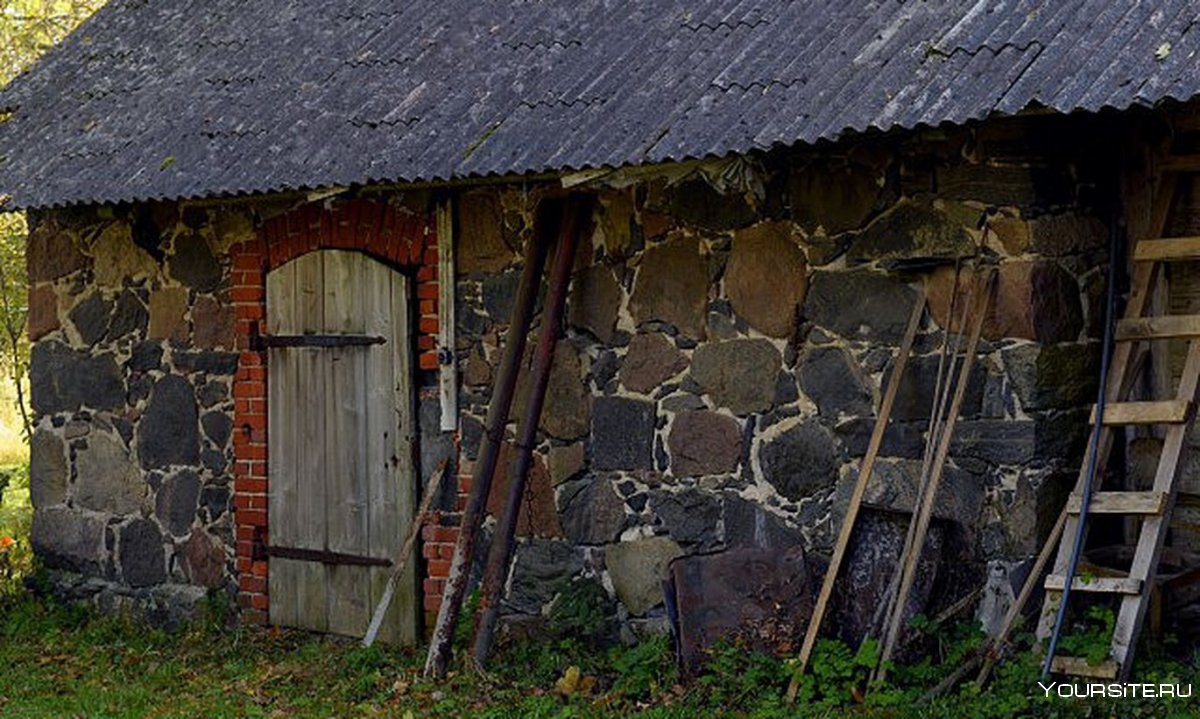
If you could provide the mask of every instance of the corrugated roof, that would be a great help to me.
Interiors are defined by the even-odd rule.
[[[683,160],[840,138],[845,133],[955,123],[1042,106],[1065,112],[1149,105],[1200,94],[1198,59],[1200,0],[840,0],[795,2],[755,0],[508,0],[115,0],[0,95],[0,107],[14,110],[0,130],[0,192],[12,193],[17,207],[223,195],[375,182],[441,180]]]

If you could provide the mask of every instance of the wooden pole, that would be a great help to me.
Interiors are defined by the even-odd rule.
[[[428,515],[433,498],[437,492],[445,475],[447,460],[442,460],[429,478],[419,508],[410,525],[407,535],[394,561],[383,593],[373,615],[362,641],[362,646],[369,647],[374,643],[394,594],[395,585],[400,575],[404,570],[412,554],[416,539]]]
[[[832,595],[841,564],[850,542],[856,519],[884,437],[898,390],[901,378],[905,370],[926,304],[924,295],[914,306],[900,346],[897,350],[893,360],[893,369],[882,400],[878,417],[842,522],[831,560],[823,580],[815,607],[810,619],[798,658],[798,663],[786,693],[787,704],[794,704],[800,681],[811,655]]]
[[[561,326],[578,242],[590,218],[590,202],[569,201],[564,215],[534,361],[531,371],[531,391],[520,426],[516,454],[512,466],[506,502],[492,539],[480,596],[480,612],[474,639],[474,659],[479,666],[484,666],[489,654],[498,617],[501,596],[515,549],[515,535],[550,374]]]
[[[543,203],[539,208],[534,235],[526,245],[523,269],[508,331],[505,353],[497,374],[487,415],[478,458],[452,559],[424,669],[425,677],[444,679],[449,662],[454,631],[463,604],[478,532],[481,525],[499,450],[502,443],[515,389],[519,369],[539,290],[548,247],[547,235],[558,227],[560,206],[556,203]]]
[[[917,527],[912,543],[907,545],[903,557],[900,585],[886,633],[878,676],[881,681],[886,678],[887,671],[886,667],[893,654],[902,628],[905,606],[915,580],[917,565],[928,531],[937,492],[948,455],[955,426],[967,388],[997,272],[989,268],[982,282],[982,290],[975,299],[974,320],[951,406],[932,467],[932,472],[926,490],[920,498],[919,509],[915,516]]]

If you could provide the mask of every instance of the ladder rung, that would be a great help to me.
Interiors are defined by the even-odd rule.
[[[1200,237],[1179,237],[1177,238],[1151,239],[1139,241],[1134,248],[1134,261],[1183,261],[1200,259]]]
[[[1188,338],[1200,337],[1200,315],[1168,315],[1164,316],[1123,319],[1117,323],[1115,337],[1116,341],[1131,341],[1157,339]]]
[[[1052,673],[1103,679],[1115,679],[1118,674],[1118,664],[1110,658],[1095,665],[1090,664],[1086,658],[1063,656],[1055,656],[1052,663]]]
[[[1089,512],[1099,514],[1127,514],[1158,515],[1162,514],[1167,504],[1168,496],[1166,492],[1140,491],[1107,491],[1094,493],[1091,498]],[[1072,494],[1067,501],[1067,511],[1072,514],[1079,514],[1082,506],[1082,496]]]
[[[1164,172],[1193,172],[1200,171],[1200,155],[1189,155],[1175,155],[1166,157],[1161,160],[1158,165],[1159,169]]]
[[[1133,595],[1140,595],[1143,584],[1141,580],[1127,577],[1084,577],[1076,575],[1072,582],[1072,591]],[[1065,584],[1063,575],[1048,575],[1045,582],[1045,589],[1049,591],[1062,591]]]
[[[1162,401],[1145,401],[1112,403],[1105,406],[1104,425],[1182,424],[1187,421],[1190,405],[1189,400],[1166,400]],[[1090,422],[1095,423],[1095,409],[1093,408]]]

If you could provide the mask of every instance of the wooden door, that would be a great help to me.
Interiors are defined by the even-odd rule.
[[[414,514],[416,485],[412,464],[413,430],[406,277],[361,253],[335,250],[310,252],[272,271],[267,278],[269,373],[269,565],[270,619],[273,624],[362,637],[384,587],[389,569]],[[417,606],[415,562],[409,562],[379,635],[382,640],[405,644],[416,642]]]

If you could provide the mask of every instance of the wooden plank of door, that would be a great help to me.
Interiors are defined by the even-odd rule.
[[[298,496],[293,512],[298,527],[294,547],[324,551],[327,543],[325,480],[327,465],[325,441],[326,417],[323,397],[327,393],[326,382],[328,354],[324,349],[292,350],[299,369],[295,384],[287,388],[296,416],[297,430],[291,439],[296,457],[294,475]],[[324,330],[324,286],[322,252],[311,252],[296,259],[296,283],[297,333],[318,333]],[[328,627],[326,604],[326,568],[315,562],[298,562],[297,610],[299,626],[317,631],[326,631]]]
[[[298,415],[291,403],[296,397],[288,392],[296,383],[298,372],[294,353],[273,349],[268,356],[269,400],[268,413],[268,446],[272,449],[268,470],[268,512],[272,540],[282,544],[295,542],[298,532],[295,513],[297,490],[295,480],[295,422]],[[298,626],[296,593],[299,582],[298,562],[276,558],[268,566],[269,616],[272,625]],[[270,273],[267,278],[267,327],[269,332],[293,331],[296,324],[296,264],[288,263]]]
[[[327,544],[330,551],[370,557],[369,536],[367,446],[367,355],[377,350],[372,347],[342,347],[329,350],[316,350],[326,356],[325,439],[327,463],[325,475]],[[372,261],[360,253],[343,251],[324,251],[324,332],[343,334],[365,334],[365,307],[367,263]],[[328,584],[328,626],[330,632],[358,636],[365,632],[371,609],[368,567],[330,564],[327,568]]]

